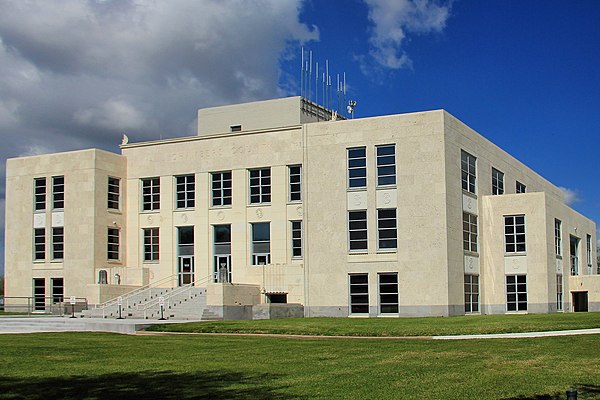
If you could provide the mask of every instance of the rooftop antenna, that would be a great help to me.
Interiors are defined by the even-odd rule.
[[[350,114],[352,119],[354,119],[354,114],[357,103],[356,101],[350,100],[348,103],[347,110],[348,114]]]

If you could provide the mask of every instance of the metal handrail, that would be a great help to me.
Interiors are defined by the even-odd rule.
[[[62,316],[65,315],[65,309],[64,307],[70,304],[69,300],[72,296],[66,296],[62,295],[60,296],[3,296],[3,304],[0,305],[0,311],[6,311],[7,308],[16,312],[23,312],[29,315],[36,313],[53,314],[53,311],[61,311],[58,315]],[[78,310],[88,309],[88,305],[87,298],[75,297],[75,299]],[[27,300],[27,304],[23,303],[19,303],[7,304],[7,300]],[[61,301],[53,301],[59,297]]]
[[[178,274],[174,274],[167,277],[135,289],[122,295],[100,304],[96,305],[94,309],[104,309],[107,307],[115,305],[120,301],[127,301],[131,297],[145,290],[167,282],[172,281],[176,278]]]
[[[190,289],[197,284],[206,283],[212,279],[213,275],[212,273],[202,278],[197,280],[195,280],[182,286],[175,288],[171,291],[165,296],[162,296],[164,301],[169,301],[173,297]],[[146,318],[146,310],[160,302],[161,298],[155,298],[143,304],[138,304],[137,309],[139,311],[144,311],[144,318]]]

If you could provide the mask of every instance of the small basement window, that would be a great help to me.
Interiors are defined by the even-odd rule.
[[[230,127],[230,131],[233,132],[241,132],[242,130],[242,125],[233,125],[231,126]]]
[[[283,304],[287,303],[287,293],[270,293],[266,294],[268,303],[276,303]]]

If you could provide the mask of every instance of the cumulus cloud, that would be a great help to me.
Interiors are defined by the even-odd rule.
[[[424,34],[440,32],[445,28],[446,22],[450,15],[451,5],[450,1],[424,0],[364,0],[369,8],[369,19],[372,24],[370,35],[370,56],[379,66],[390,69],[397,69],[411,66],[411,59],[402,47],[409,34]],[[363,57],[363,70],[367,67]]]
[[[570,206],[580,201],[581,200],[577,191],[575,190],[564,187],[559,187],[559,188],[563,193],[565,203]]]

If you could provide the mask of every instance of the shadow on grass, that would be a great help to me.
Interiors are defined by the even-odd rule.
[[[578,397],[577,398],[578,400],[591,399],[600,399],[600,385],[579,384],[572,388],[577,390]],[[566,400],[566,390],[563,392],[557,392],[553,394],[538,394],[531,396],[521,396],[508,398],[503,400]]]
[[[44,378],[27,377],[19,378],[6,377],[0,378],[0,399],[23,399],[27,400],[50,399],[172,399],[286,399],[295,397],[277,391],[286,388],[275,383],[280,376],[271,374],[246,374],[233,372],[207,371],[188,373],[179,373],[171,371],[141,371],[137,373],[118,373],[95,376],[83,376]]]

